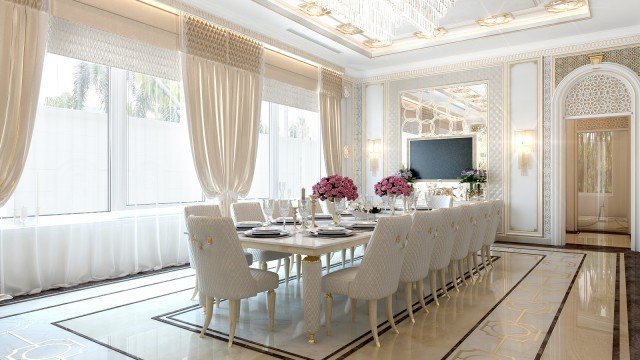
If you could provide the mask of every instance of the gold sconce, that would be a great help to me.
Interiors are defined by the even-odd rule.
[[[515,132],[514,143],[516,152],[518,155],[518,167],[520,170],[522,176],[527,176],[528,171],[530,164],[531,154],[534,153],[536,145],[535,143],[536,131],[534,130],[516,130]]]
[[[367,150],[370,161],[370,166],[372,174],[376,174],[378,169],[379,160],[382,156],[382,139],[369,139],[367,142]]]

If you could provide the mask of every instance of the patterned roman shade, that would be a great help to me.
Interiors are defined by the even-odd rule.
[[[321,85],[320,89],[322,94],[335,97],[342,98],[342,84],[343,80],[342,78],[342,74],[334,71],[330,69],[322,67],[320,71]]]

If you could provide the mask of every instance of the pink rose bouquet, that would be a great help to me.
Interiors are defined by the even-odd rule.
[[[358,198],[358,190],[352,179],[338,175],[331,175],[322,179],[312,187],[313,195],[318,197],[321,200],[346,198],[347,200],[352,201]]]
[[[413,189],[406,179],[396,175],[392,175],[383,179],[374,186],[375,194],[379,196],[397,196],[401,195],[408,196],[413,192]]]

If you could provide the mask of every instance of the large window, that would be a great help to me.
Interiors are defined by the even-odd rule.
[[[55,215],[113,211],[142,206],[150,206],[202,201],[203,197],[194,169],[185,118],[181,83],[55,55],[47,54],[45,58],[39,104],[33,135],[25,168],[15,193],[2,210],[1,216],[19,215],[25,211],[29,214]]]
[[[268,102],[262,102],[260,131],[257,157],[253,183],[247,198],[261,198],[287,196],[297,196],[300,188],[305,187],[309,192],[312,185],[319,180],[323,173],[323,162],[319,113]]]

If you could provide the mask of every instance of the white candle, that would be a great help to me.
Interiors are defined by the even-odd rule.
[[[304,201],[305,197],[306,193],[305,195],[305,188],[302,188],[301,193],[301,200]]]

